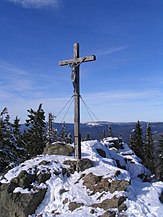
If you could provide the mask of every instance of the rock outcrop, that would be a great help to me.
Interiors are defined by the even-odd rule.
[[[63,164],[71,166],[68,168],[68,171],[72,174],[76,171],[80,172],[84,172],[83,171],[90,168],[94,166],[93,160],[92,162],[90,159],[84,158],[83,159],[77,160],[65,160],[63,163]]]
[[[97,208],[101,208],[105,210],[107,210],[111,208],[116,208],[120,209],[118,208],[123,204],[126,199],[124,196],[120,196],[120,197],[115,196],[110,199],[106,199],[104,200],[100,203],[98,203],[92,204],[92,207]]]
[[[41,183],[45,182],[46,180],[50,178],[50,174],[45,173],[43,174],[40,173],[38,176],[35,174],[31,174],[24,170],[19,173],[17,177],[13,178],[10,182],[11,183],[1,183],[0,190],[0,209],[1,217],[26,217],[31,214],[33,214],[38,206],[42,201],[43,200],[46,193],[47,189],[46,187],[42,188],[38,187],[32,185],[32,183],[38,181]]]
[[[46,154],[49,155],[61,155],[72,156],[74,153],[74,148],[71,146],[60,142],[56,142],[56,143],[51,144],[46,147],[45,146],[44,152],[45,156]]]
[[[137,185],[141,189],[145,189],[145,186],[149,187],[137,177],[146,172],[145,168],[138,162],[136,156],[125,154],[124,156],[121,154],[122,150],[116,151],[114,149],[110,150],[107,147],[107,143],[103,145],[97,141],[87,141],[82,143],[82,159],[78,160],[73,158],[74,150],[72,146],[59,143],[48,146],[44,151],[45,155],[38,156],[23,163],[11,170],[0,179],[0,217],[27,217],[30,215],[38,217],[47,216],[63,216],[68,214],[70,216],[87,216],[106,217],[127,217],[128,213],[132,212],[132,208],[137,206],[133,193],[134,185],[132,181],[133,177],[142,185],[142,188]],[[159,189],[159,202],[162,203],[163,194]],[[124,146],[123,153],[128,153],[129,149]],[[140,199],[147,204],[144,197]],[[133,197],[135,201],[131,201]],[[140,202],[138,205],[140,209]],[[151,191],[153,194],[153,189]]]
[[[101,176],[97,176],[91,172],[83,177],[83,185],[85,185],[92,193],[93,194],[98,193],[96,192],[102,193],[103,191],[113,193],[116,191],[122,191],[126,190],[129,185],[129,182],[125,180],[110,180],[113,178],[104,178]]]

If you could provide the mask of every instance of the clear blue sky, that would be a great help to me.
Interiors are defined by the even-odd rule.
[[[157,121],[163,121],[163,0],[46,0],[0,0],[0,109],[7,107],[12,118],[18,115],[23,123],[27,116],[27,109],[31,108],[36,109],[41,102],[46,113],[53,112],[55,116],[73,94],[73,89],[71,81],[71,67],[59,67],[58,60],[68,59],[73,57],[73,45],[76,41],[80,43],[80,52],[81,56],[90,55],[94,54],[97,58],[96,62],[83,63],[80,68],[81,78],[81,94],[87,104],[100,120],[120,122],[122,121],[126,122],[139,120],[152,122]],[[91,121],[82,103],[81,106],[81,122]],[[66,122],[73,122],[73,105],[66,117]],[[64,115],[64,111],[61,117],[56,121],[60,121]]]

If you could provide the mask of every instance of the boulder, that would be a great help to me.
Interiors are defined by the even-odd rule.
[[[98,192],[100,193],[104,192],[108,192],[113,193],[116,191],[122,191],[126,190],[129,185],[129,182],[125,180],[111,180],[111,177],[109,181],[108,179],[110,178],[102,178],[102,176],[97,176],[91,172],[90,173],[84,176],[83,179],[83,185],[85,185],[89,190],[93,191],[92,194],[94,194]]]
[[[62,168],[62,172],[61,172],[63,177],[64,176],[70,177],[70,173],[69,169],[65,168]]]
[[[114,211],[109,211],[109,210],[105,212],[101,215],[97,217],[115,217],[116,216],[116,212]]]
[[[84,180],[83,185],[87,186],[85,187],[92,191],[94,190],[96,185],[98,184],[96,183],[99,183],[102,178],[102,176],[98,176],[94,175],[91,171],[90,173],[84,176],[83,180],[83,182]]]
[[[110,191],[110,181],[109,183],[108,178],[102,178],[95,188],[93,192],[94,193],[100,192],[98,193],[106,192]]]
[[[110,190],[109,188],[110,193],[112,193],[116,191],[121,191],[126,190],[129,185],[129,182],[125,180],[112,180],[111,184],[110,185]]]
[[[99,148],[96,149],[96,150],[98,154],[102,157],[106,158],[106,152],[103,150]]]
[[[94,166],[94,164],[90,159],[84,158],[77,161],[77,168],[78,172],[81,172]]]
[[[37,180],[39,184],[44,183],[48,180],[50,179],[51,175],[51,173],[39,173],[37,176]]]
[[[22,170],[17,177],[13,178],[11,181],[11,183],[13,183],[20,187],[24,189],[26,188],[30,189],[31,187],[32,181],[33,183],[36,179],[36,174],[31,174],[24,170]]]
[[[122,204],[126,199],[127,198],[123,196],[117,197],[115,196],[110,199],[106,199],[104,200],[100,203],[98,203],[92,204],[92,207],[97,208],[101,208],[105,210],[107,210],[111,208],[117,208],[122,205]]]
[[[37,165],[48,165],[52,163],[49,161],[43,160]]]
[[[73,174],[75,171],[81,172],[94,166],[94,164],[90,159],[85,158],[81,159],[76,161],[77,160],[66,160],[62,163],[70,166],[70,168],[68,168],[69,173]]]
[[[51,174],[49,173],[41,173],[41,170],[38,175],[29,173],[27,171],[23,170],[15,177],[15,178],[11,179],[10,183],[1,183],[0,188],[0,209],[1,217],[15,217],[13,216],[20,217],[26,217],[34,213],[38,206],[42,201],[46,193],[47,189],[45,188],[40,188],[33,186],[32,187],[32,183],[37,181],[39,184],[44,183],[50,178]],[[20,188],[20,192],[14,192],[15,188],[16,188],[18,187]],[[26,189],[25,191],[23,190]]]
[[[46,193],[47,189],[37,189],[37,191],[28,193],[21,193],[19,192],[15,193],[11,192],[11,185],[15,185],[15,183],[10,183],[12,184],[2,184],[0,187],[0,207],[1,217],[15,217],[13,216],[22,217],[26,217],[34,213],[38,206],[42,201]]]
[[[68,198],[65,198],[63,202],[61,203],[65,204],[68,203]]]
[[[65,190],[63,187],[61,190],[60,188],[59,194],[62,195],[64,193],[69,191],[70,190]]]
[[[84,204],[83,203],[71,202],[70,202],[68,206],[70,211],[72,212],[73,211],[78,208],[82,206],[84,206]]]
[[[74,148],[71,146],[60,142],[60,144],[58,141],[57,143],[51,144],[46,147],[45,148],[43,154],[52,155],[61,155],[72,156],[74,153]]]
[[[63,164],[71,166],[67,169],[68,171],[68,172],[72,174],[76,171],[76,167],[77,161],[75,160],[65,160],[63,163]]]

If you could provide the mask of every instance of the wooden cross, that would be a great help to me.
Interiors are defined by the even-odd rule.
[[[75,154],[75,158],[77,159],[81,159],[81,143],[80,124],[80,93],[79,72],[80,64],[84,62],[87,62],[96,60],[96,58],[93,54],[92,56],[79,57],[79,43],[75,43],[74,46],[74,59],[65,60],[59,61],[59,65],[62,66],[68,65],[71,66],[72,70],[72,80],[74,88],[74,140]]]

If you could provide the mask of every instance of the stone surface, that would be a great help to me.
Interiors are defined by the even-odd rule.
[[[30,189],[31,187],[31,183],[35,181],[36,179],[36,174],[31,174],[24,170],[22,170],[17,177],[13,178],[11,181],[11,183],[14,183],[20,187],[25,188],[23,189],[28,188]]]
[[[65,198],[63,202],[61,203],[65,204],[68,203],[68,198]]]
[[[112,193],[116,191],[121,191],[126,190],[129,185],[129,182],[125,180],[112,180],[110,187],[110,193]]]
[[[51,173],[39,173],[37,176],[37,180],[39,184],[44,183],[48,180],[50,179],[51,175]]]
[[[97,208],[101,208],[105,210],[107,210],[111,208],[118,208],[126,199],[127,198],[123,196],[117,197],[115,196],[110,199],[106,199],[104,200],[100,203],[98,203],[92,204],[92,207]]]
[[[63,188],[61,190],[60,188],[59,194],[62,194],[69,191],[70,190],[67,190]]]
[[[106,192],[114,193],[116,191],[121,191],[126,190],[129,185],[129,182],[125,180],[107,180],[110,178],[102,178],[102,176],[97,176],[95,175],[91,172],[83,177],[83,185],[85,185],[89,190],[93,191],[92,194],[94,194],[98,192],[101,193],[105,191]]]
[[[98,184],[96,186],[93,192],[95,193],[100,192],[98,193],[106,192],[110,191],[110,181],[109,183],[108,178],[102,178]]]
[[[42,201],[46,193],[47,189],[38,189],[33,193],[27,193],[23,194],[19,192],[17,193],[15,193],[11,192],[11,184],[13,185],[13,183],[10,184],[2,184],[0,187],[0,209],[1,217],[26,217],[31,214],[33,214],[38,206]]]
[[[44,160],[42,161],[37,165],[48,165],[52,163],[49,161]]]
[[[77,161],[77,168],[78,172],[81,172],[94,166],[94,164],[90,159],[84,158]]]
[[[96,150],[100,156],[106,158],[106,152],[103,150],[98,148],[97,150],[96,148]]]
[[[41,173],[37,175],[35,174],[28,173],[27,171],[23,170],[14,178],[9,182],[11,183],[5,183],[0,185],[0,209],[1,217],[26,217],[31,214],[33,214],[38,206],[42,201],[46,193],[47,189],[46,188],[40,189],[42,188],[33,187],[32,184],[33,182],[44,183],[50,178],[51,174],[49,173]],[[14,189],[18,187],[24,189],[28,189],[29,193],[24,193],[18,192],[14,193]]]
[[[109,210],[105,212],[101,215],[97,217],[115,217],[116,216],[116,212],[114,211],[109,211]]]
[[[72,212],[73,211],[78,208],[82,206],[84,206],[84,204],[83,203],[71,202],[70,202],[68,206],[70,211]]]
[[[119,213],[120,212],[128,210],[127,209],[127,207],[125,203],[122,203],[118,208]]]
[[[63,164],[71,166],[68,168],[67,169],[70,174],[73,174],[76,170],[76,160],[65,160],[63,163]]]
[[[94,175],[92,172],[84,176],[83,180],[83,182],[84,180],[83,185],[87,186],[85,187],[92,191],[94,190],[96,185],[98,184],[96,183],[99,183],[102,178],[102,176],[98,176]]]
[[[61,155],[72,156],[74,153],[74,148],[72,146],[64,144],[65,143],[53,143],[55,144],[51,144],[46,147],[45,146],[44,153],[42,154],[53,155]]]
[[[94,166],[94,164],[90,159],[85,158],[78,160],[66,160],[62,163],[68,165],[71,167],[66,170],[70,171],[68,172],[72,174],[76,171],[81,172]]]
[[[160,202],[163,203],[163,189],[159,197]]]

